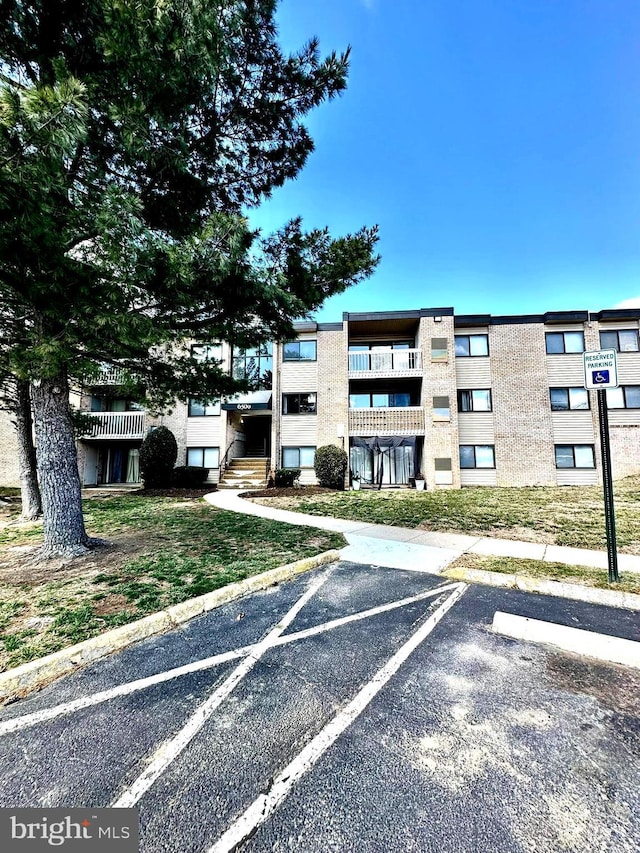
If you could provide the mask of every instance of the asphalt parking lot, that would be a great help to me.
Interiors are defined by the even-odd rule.
[[[493,634],[490,625],[498,610],[639,641],[640,615],[629,612],[481,586],[466,587],[426,573],[341,562],[210,612],[175,631],[140,643],[0,711],[0,806],[135,806],[140,809],[141,851],[390,851],[477,851],[495,853],[542,851],[637,851],[640,830],[640,671],[595,662]]]

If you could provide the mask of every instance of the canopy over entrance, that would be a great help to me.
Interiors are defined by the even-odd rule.
[[[262,410],[271,410],[271,405],[272,393],[268,390],[259,390],[227,400],[220,405],[222,409],[228,411],[235,411],[246,412]]]

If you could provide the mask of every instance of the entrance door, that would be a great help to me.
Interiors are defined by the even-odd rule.
[[[271,448],[271,425],[272,421],[271,416],[243,415],[242,420],[242,428],[245,434],[245,456],[252,457],[260,457],[265,458],[270,456]]]

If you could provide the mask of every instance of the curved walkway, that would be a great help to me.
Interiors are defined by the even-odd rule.
[[[451,562],[464,553],[522,558],[585,566],[606,570],[608,565],[606,552],[506,539],[434,532],[305,514],[266,506],[241,498],[242,491],[221,490],[205,495],[205,501],[218,508],[293,524],[309,526],[343,533],[349,545],[341,550],[342,559],[438,574]],[[618,554],[619,571],[640,572],[640,556]]]

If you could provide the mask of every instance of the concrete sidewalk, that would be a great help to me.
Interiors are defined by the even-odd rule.
[[[355,562],[376,563],[397,568],[418,570],[438,574],[450,563],[464,553],[532,559],[569,565],[578,565],[607,570],[607,552],[504,539],[434,532],[305,514],[264,506],[242,498],[241,492],[222,490],[204,496],[207,502],[218,508],[293,524],[309,526],[343,533],[349,545],[341,550],[341,558]],[[618,554],[619,571],[640,573],[640,555]]]

